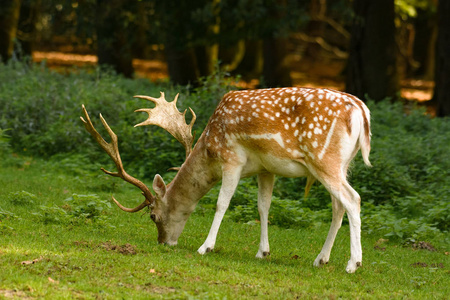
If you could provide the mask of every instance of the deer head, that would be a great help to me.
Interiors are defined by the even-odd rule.
[[[118,138],[100,113],[100,119],[111,139],[110,143],[105,141],[95,128],[84,105],[82,105],[82,110],[85,118],[80,117],[86,129],[106,153],[111,157],[117,168],[117,172],[111,172],[101,168],[103,172],[111,176],[120,178],[134,185],[140,189],[145,199],[143,202],[134,208],[128,208],[124,206],[113,197],[111,198],[117,206],[124,211],[133,213],[141,210],[148,206],[151,210],[150,216],[157,226],[158,230],[158,241],[162,243],[172,243],[167,237],[172,233],[166,229],[174,227],[168,225],[169,216],[167,215],[169,210],[165,197],[167,189],[165,182],[159,174],[155,175],[153,183],[153,189],[156,195],[153,195],[148,187],[141,181],[129,175],[125,170],[120,156],[118,144]],[[152,125],[156,125],[166,130],[180,142],[185,147],[186,153],[186,159],[191,154],[194,137],[191,132],[193,126],[196,119],[196,115],[191,108],[189,108],[192,115],[192,119],[189,125],[185,122],[186,109],[183,113],[179,112],[176,106],[178,94],[172,102],[166,102],[163,91],[161,97],[157,98],[139,95],[134,97],[148,100],[155,103],[155,107],[148,109],[139,109],[135,112],[146,112],[149,116],[147,120],[134,126]]]

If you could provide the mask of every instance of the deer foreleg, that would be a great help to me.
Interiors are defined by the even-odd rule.
[[[259,250],[255,257],[262,258],[270,255],[270,251],[268,235],[268,217],[273,189],[275,174],[267,173],[262,173],[258,175],[258,184],[259,188],[258,193],[258,209],[260,217],[261,230],[261,234]]]
[[[209,233],[207,238],[202,246],[198,249],[198,253],[204,254],[213,250],[214,248],[219,228],[225,213],[228,208],[231,199],[239,182],[240,178],[241,168],[234,168],[230,170],[224,170],[223,173],[222,183],[217,203],[215,216]]]
[[[317,257],[314,262],[314,266],[318,267],[328,263],[331,251],[338,231],[342,224],[343,215],[345,211],[341,203],[336,198],[332,196],[332,220],[331,224],[326,240],[320,253]]]

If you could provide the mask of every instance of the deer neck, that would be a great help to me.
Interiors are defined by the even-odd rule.
[[[192,152],[182,166],[173,180],[168,187],[166,200],[168,198],[168,208],[170,212],[177,212],[186,216],[186,219],[191,214],[198,202],[220,179],[220,165],[209,157],[208,158],[203,135],[197,143]]]

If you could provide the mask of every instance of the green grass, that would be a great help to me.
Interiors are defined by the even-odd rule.
[[[115,196],[130,206],[141,201],[138,191],[98,173],[69,172],[66,167],[62,168],[55,162],[19,158],[10,163],[2,165],[0,175],[0,293],[0,298],[51,299],[119,299],[278,299],[313,298],[378,299],[382,298],[433,299],[446,299],[450,293],[450,269],[449,246],[441,240],[428,240],[438,251],[417,250],[391,242],[378,243],[383,234],[362,232],[363,266],[354,274],[346,274],[345,268],[349,255],[349,229],[344,225],[340,230],[328,265],[319,269],[313,267],[312,262],[320,251],[328,230],[329,223],[298,229],[285,229],[270,225],[271,256],[264,260],[254,259],[259,242],[259,227],[255,222],[239,224],[226,217],[220,229],[215,251],[204,256],[197,255],[196,251],[206,237],[213,218],[213,209],[198,209],[190,218],[176,248],[156,244],[156,229],[147,215],[125,213],[114,207],[106,209],[98,219],[69,218],[60,222],[44,222],[43,212],[50,207],[61,207],[70,212],[66,199],[73,195],[97,194],[100,199],[109,199],[113,188]],[[36,197],[29,198],[25,195],[22,201],[12,200],[14,193],[25,191]],[[21,263],[35,260],[33,264]]]

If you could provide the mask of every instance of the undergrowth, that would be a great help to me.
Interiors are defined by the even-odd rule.
[[[85,182],[89,192],[113,191],[123,184],[98,172],[99,165],[114,171],[114,165],[85,131],[80,120],[81,104],[85,104],[97,129],[108,139],[98,117],[100,111],[118,136],[121,155],[128,173],[151,181],[155,173],[164,174],[169,167],[180,166],[185,158],[182,146],[166,132],[154,126],[134,128],[134,124],[142,122],[148,116],[134,113],[134,109],[152,106],[149,102],[133,99],[133,95],[141,94],[156,97],[164,90],[167,100],[172,100],[180,92],[178,104],[180,111],[192,106],[198,117],[194,129],[198,138],[220,98],[232,88],[231,81],[219,72],[204,81],[203,86],[194,90],[183,87],[174,87],[168,84],[154,84],[144,79],[132,80],[99,70],[91,74],[82,71],[65,75],[49,71],[45,66],[11,63],[7,65],[0,64],[0,155],[3,165],[26,167],[20,157],[27,156],[46,158],[49,165],[73,175],[79,182]],[[362,197],[362,227],[369,233],[382,233],[391,240],[403,243],[409,243],[441,235],[450,242],[448,232],[450,228],[450,122],[448,118],[429,118],[422,109],[414,109],[406,115],[401,103],[368,103],[372,116],[372,149],[370,159],[374,167],[367,169],[358,153],[348,178]],[[327,191],[320,184],[315,184],[307,198],[303,198],[305,179],[277,178],[269,219],[271,224],[283,227],[312,227],[331,220],[331,202]],[[74,195],[63,207],[39,206],[34,214],[37,221],[52,223],[107,222],[108,203],[92,195],[86,196]],[[251,223],[258,220],[256,179],[251,178],[243,180],[231,203],[229,215],[236,222]],[[218,185],[198,204],[197,213],[214,209],[219,187]],[[34,197],[25,191],[17,191],[9,197],[15,205],[34,205]],[[0,218],[12,217],[13,213],[2,210],[0,204]],[[174,176],[166,173],[165,178]]]

